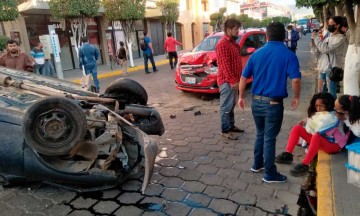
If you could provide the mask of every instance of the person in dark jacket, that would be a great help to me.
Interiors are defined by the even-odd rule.
[[[99,86],[99,81],[97,77],[97,64],[96,62],[99,58],[99,52],[97,48],[93,45],[88,43],[88,39],[85,35],[85,37],[82,37],[82,43],[83,43],[79,50],[79,65],[81,69],[84,66],[85,73],[87,76],[90,72],[92,74],[96,90],[96,92],[99,92],[100,87]]]
[[[293,29],[292,25],[288,25],[287,27],[287,31],[285,33],[285,37],[286,35],[284,42],[285,46],[289,47],[287,48],[289,49],[295,53],[296,53],[297,46],[297,42],[299,39],[299,33],[295,30]]]

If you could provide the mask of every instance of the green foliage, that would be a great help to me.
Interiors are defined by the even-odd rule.
[[[227,10],[227,8],[225,7],[223,7],[219,9],[219,12],[223,14],[225,14]]]
[[[145,5],[146,1],[144,0],[103,0],[103,5],[105,9],[105,17],[110,21],[133,21],[140,20],[145,18]]]
[[[284,24],[288,24],[292,21],[291,20],[289,17],[277,16],[278,17],[273,17],[272,20],[274,22],[279,22]]]
[[[6,43],[8,39],[9,41],[9,38],[5,36],[0,35],[0,54],[6,47]]]
[[[53,17],[58,19],[65,18],[70,18],[89,17],[93,17],[97,15],[100,7],[100,0],[50,0],[49,5],[50,11]]]
[[[221,27],[224,21],[225,17],[224,13],[226,12],[226,8],[221,8],[220,7],[219,12],[216,12],[210,15],[210,25],[213,26],[215,31],[221,30]]]
[[[168,33],[169,32],[173,29],[172,28],[173,24],[178,20],[180,12],[179,11],[179,1],[177,0],[161,0],[157,2],[156,3],[156,4],[160,9],[162,13],[161,20],[166,25]]]
[[[16,19],[19,15],[18,9],[17,8],[17,4],[16,0],[1,0],[0,3],[0,22],[3,21],[11,21]]]

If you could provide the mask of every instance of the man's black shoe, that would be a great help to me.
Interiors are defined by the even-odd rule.
[[[158,72],[157,68],[156,70],[153,70],[153,72]]]
[[[152,72],[145,71],[145,74],[150,74]]]
[[[287,152],[282,152],[282,153],[276,156],[275,161],[278,163],[291,164],[293,161],[293,155]]]
[[[295,177],[303,176],[303,175],[307,174],[307,173],[309,170],[309,166],[302,164],[298,164],[294,166],[293,169],[290,170],[290,174]]]

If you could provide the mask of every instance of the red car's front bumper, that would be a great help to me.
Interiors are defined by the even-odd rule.
[[[219,93],[219,89],[217,83],[217,75],[215,74],[206,74],[205,72],[190,74],[181,74],[180,72],[180,68],[178,68],[175,77],[176,88],[183,91],[212,94]],[[192,81],[188,83],[188,79]]]

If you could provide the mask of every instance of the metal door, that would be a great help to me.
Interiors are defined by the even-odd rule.
[[[151,35],[150,34],[151,41],[154,51],[154,55],[159,55],[164,54],[164,29],[162,23],[161,24],[160,20],[149,20],[150,25],[150,29]]]

